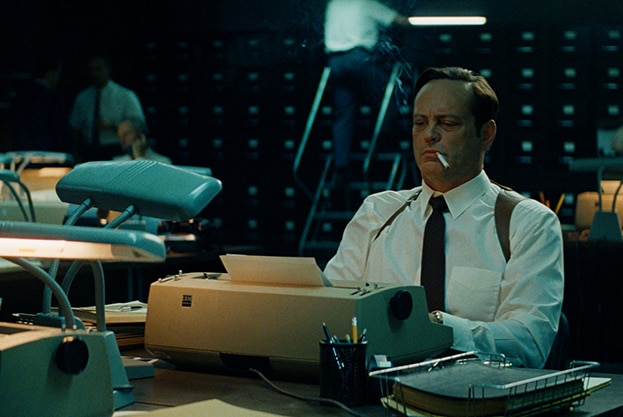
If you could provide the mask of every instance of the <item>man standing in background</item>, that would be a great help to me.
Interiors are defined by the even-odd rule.
[[[325,17],[324,32],[325,51],[328,58],[328,64],[331,70],[331,82],[333,86],[333,103],[334,119],[332,128],[333,140],[334,173],[331,181],[334,186],[342,185],[350,167],[350,156],[357,113],[361,102],[365,100],[376,105],[382,101],[383,91],[389,79],[389,72],[385,64],[378,59],[377,49],[380,31],[393,25],[405,27],[409,26],[408,18],[387,6],[374,0],[330,0],[327,5]]]
[[[76,142],[77,156],[80,161],[99,160],[109,160],[119,153],[119,139],[117,135],[118,125],[124,120],[131,118],[137,118],[144,121],[145,118],[141,104],[136,94],[132,91],[111,80],[111,66],[108,60],[102,56],[94,56],[88,60],[89,77],[91,81],[91,85],[79,93],[74,104],[70,117],[70,124],[76,135]]]

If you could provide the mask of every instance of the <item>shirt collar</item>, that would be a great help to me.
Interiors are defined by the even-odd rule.
[[[485,194],[490,184],[490,180],[483,170],[477,176],[463,184],[445,193],[439,193],[423,183],[421,198],[425,206],[428,202],[431,196],[443,195],[450,213],[453,218],[457,218],[462,213],[475,201]]]
[[[101,91],[107,90],[113,87],[114,86],[114,82],[112,80],[108,80],[106,83],[100,90]],[[97,91],[97,86],[96,88],[93,84],[92,89],[93,87],[93,91]]]

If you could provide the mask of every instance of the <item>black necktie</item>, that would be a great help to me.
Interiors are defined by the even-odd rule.
[[[444,246],[445,222],[443,213],[447,210],[447,206],[443,196],[431,198],[429,204],[433,207],[433,211],[426,223],[423,242],[421,269],[421,284],[425,289],[429,311],[438,310],[444,310],[445,287],[445,251]]]
[[[98,124],[98,120],[100,117],[100,102],[101,90],[97,89],[96,94],[94,108],[94,114],[92,132],[92,145],[99,146],[99,142],[100,130]]]

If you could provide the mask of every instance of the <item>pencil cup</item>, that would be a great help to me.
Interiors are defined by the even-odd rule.
[[[368,379],[366,361],[366,352],[367,342],[357,343],[349,343],[342,341],[335,343],[329,343],[323,340],[320,344],[320,396],[338,401],[346,405],[352,406],[365,404],[367,400]]]

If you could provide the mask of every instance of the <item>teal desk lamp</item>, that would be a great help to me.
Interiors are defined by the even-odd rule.
[[[22,224],[6,223],[0,233],[7,238],[27,239],[29,245],[25,248],[12,246],[13,242],[5,244],[5,254],[0,243],[0,255],[12,260],[18,257],[36,257],[53,260],[47,275],[50,281],[44,289],[43,317],[49,316],[52,294],[58,299],[65,297],[78,270],[89,261],[95,277],[97,332],[107,336],[107,349],[110,360],[115,410],[134,401],[113,333],[106,331],[105,320],[104,280],[101,262],[151,262],[164,261],[166,256],[164,244],[157,236],[143,232],[116,228],[126,220],[135,215],[182,221],[195,217],[220,191],[222,186],[219,180],[210,176],[203,175],[196,170],[145,160],[129,161],[107,161],[89,162],[77,165],[57,183],[56,190],[61,201],[79,205],[63,226],[26,223]],[[73,225],[91,207],[121,212],[119,216],[102,228]],[[62,329],[68,325],[76,329],[78,325],[68,305],[59,302],[64,319],[56,321]],[[55,278],[61,258],[74,260],[64,277],[60,293]],[[39,239],[47,240],[45,247],[38,247]]]
[[[75,226],[71,227],[23,222],[0,222],[0,256],[22,267],[43,282],[55,296],[65,320],[61,328],[0,322],[0,416],[64,415],[69,416],[111,416],[116,409],[134,402],[131,386],[124,368],[114,333],[109,331],[79,329],[66,293],[50,274],[35,264],[30,259],[60,259],[88,261],[93,264],[97,282],[103,282],[102,261],[122,261],[143,262],[164,261],[166,254],[165,244],[155,236],[147,233],[127,230],[112,230]],[[103,316],[103,289],[99,287],[100,299],[98,308]]]

